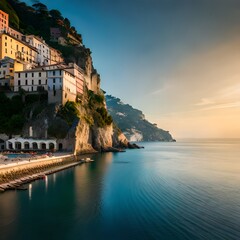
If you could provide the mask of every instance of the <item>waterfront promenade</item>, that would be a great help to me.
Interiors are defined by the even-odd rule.
[[[0,173],[4,172],[4,170],[8,170],[16,167],[25,166],[32,166],[37,163],[39,164],[44,163],[51,161],[64,159],[69,158],[74,158],[74,156],[72,153],[68,152],[69,153],[54,153],[54,156],[49,156],[45,155],[36,157],[26,158],[18,158],[20,157],[14,158],[10,158],[6,160],[2,159],[0,159]]]

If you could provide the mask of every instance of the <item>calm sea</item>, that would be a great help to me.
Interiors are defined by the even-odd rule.
[[[11,191],[0,195],[0,240],[21,240],[66,239],[73,240],[77,239],[86,240],[97,239],[111,240],[140,239],[193,240],[198,239],[215,240],[240,240],[240,140],[227,140],[186,140],[173,143],[143,143],[146,149],[134,150],[129,150],[125,153],[110,153],[94,155],[95,162],[78,166],[74,168],[49,176],[47,180],[36,181],[29,186],[29,190],[21,192]]]

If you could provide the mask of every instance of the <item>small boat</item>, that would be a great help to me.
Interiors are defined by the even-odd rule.
[[[92,161],[95,161],[89,158],[84,158],[86,159],[82,159],[80,160],[84,163],[94,162]]]

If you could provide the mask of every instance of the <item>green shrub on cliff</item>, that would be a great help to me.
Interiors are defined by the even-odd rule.
[[[63,107],[62,105],[58,111],[58,116],[59,116],[66,121],[69,126],[73,126],[72,125],[74,121],[74,120],[79,119],[79,111],[77,107],[77,103],[71,101],[67,101]]]
[[[99,94],[95,94],[94,92],[89,90],[88,93],[88,104],[87,108],[90,110],[90,114],[94,117],[93,118],[95,125],[102,128],[106,126],[111,124],[113,122],[112,118],[108,113],[104,103],[104,95]]]

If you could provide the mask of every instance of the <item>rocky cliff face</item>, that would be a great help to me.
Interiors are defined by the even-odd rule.
[[[99,151],[108,151],[114,148],[124,148],[128,147],[128,141],[124,135],[113,123],[106,109],[106,105],[103,94],[99,94],[99,95],[85,89],[85,92],[78,103],[68,102],[64,106],[51,104],[44,107],[40,113],[33,117],[32,113],[35,109],[30,110],[28,117],[28,120],[25,124],[21,135],[26,138],[32,137],[40,139],[49,138],[57,139],[58,146],[60,145],[63,150],[71,151],[77,154],[94,152]]]

